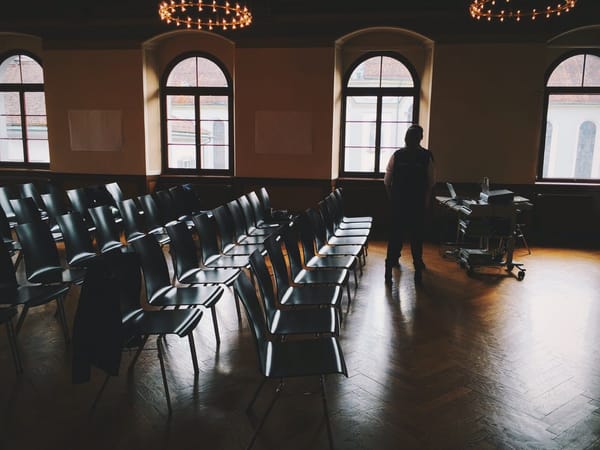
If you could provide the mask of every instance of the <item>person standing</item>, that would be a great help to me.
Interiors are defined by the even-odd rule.
[[[431,152],[420,145],[423,137],[423,128],[415,124],[408,128],[405,135],[405,146],[397,150],[391,157],[388,163],[384,179],[384,184],[391,203],[391,212],[392,218],[385,265],[385,284],[392,284],[392,267],[398,267],[404,238],[410,236],[411,250],[415,272],[414,279],[417,284],[422,282],[422,272],[425,268],[422,255],[425,213],[430,204],[431,195],[434,184],[434,173],[433,156]]]

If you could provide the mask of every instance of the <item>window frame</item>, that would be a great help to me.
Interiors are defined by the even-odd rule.
[[[417,72],[409,60],[399,53],[391,51],[375,51],[365,53],[355,60],[345,73],[343,78],[341,116],[339,167],[340,177],[351,178],[373,178],[382,179],[385,174],[385,168],[378,167],[381,151],[382,101],[382,97],[394,96],[413,97],[412,124],[418,123],[420,100],[420,80]],[[376,127],[375,148],[375,162],[374,171],[368,172],[344,171],[346,155],[345,151],[346,131],[346,105],[348,96],[366,96],[377,97],[376,116],[375,123]],[[413,80],[413,87],[347,87],[354,70],[361,64],[372,57],[391,57],[404,65],[411,75]]]
[[[25,92],[40,92],[44,93],[44,102],[46,102],[45,91],[45,78],[43,83],[0,83],[0,92],[18,92],[21,121],[21,139],[23,147],[23,157],[24,161],[20,162],[8,161],[0,161],[0,167],[9,168],[49,169],[51,163],[35,162],[29,162],[29,150],[27,124],[26,118],[25,97]],[[11,57],[21,55],[29,57],[39,64],[42,69],[42,74],[44,69],[41,59],[36,54],[24,49],[14,49],[0,54],[0,64]],[[48,117],[47,104],[46,106],[46,124]]]
[[[192,51],[180,54],[169,63],[163,72],[160,83],[161,136],[161,148],[162,174],[192,174],[210,176],[233,176],[235,166],[234,162],[233,93],[233,81],[225,65],[213,55],[205,52]],[[228,100],[228,125],[227,129],[229,141],[228,155],[229,169],[206,169],[201,167],[201,135],[199,115],[199,96],[226,96]],[[196,168],[168,168],[168,136],[167,95],[182,95],[194,97],[194,112],[196,143]],[[169,76],[174,68],[181,62],[190,58],[204,58],[209,60],[220,68],[227,83],[227,87],[180,87],[166,86]]]
[[[565,53],[552,62],[546,71],[544,78],[544,91],[542,121],[542,126],[540,132],[540,142],[538,158],[537,177],[536,182],[579,184],[599,184],[600,178],[588,178],[584,179],[578,178],[567,178],[545,177],[543,176],[546,139],[546,133],[548,121],[548,117],[549,99],[551,95],[586,94],[595,94],[600,95],[600,86],[594,87],[578,87],[568,86],[550,87],[548,84],[550,78],[557,67],[569,58],[580,55],[591,55],[600,57],[600,50],[588,48],[579,48]],[[556,123],[552,123],[553,129],[556,127]],[[583,69],[585,74],[585,62]]]

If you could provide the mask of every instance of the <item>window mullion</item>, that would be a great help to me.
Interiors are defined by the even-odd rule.
[[[196,156],[196,169],[201,170],[203,169],[201,161],[201,125],[200,118],[201,120],[200,113],[200,95],[195,95],[195,124]]]
[[[23,159],[25,163],[29,163],[28,135],[27,128],[26,118],[25,103],[25,93],[23,89],[19,89],[19,96],[21,119],[21,128],[23,147]]]
[[[376,126],[375,149],[375,159],[374,174],[376,175],[381,171],[379,170],[380,162],[379,164],[381,149],[381,139],[382,117],[382,95],[378,95],[377,98]]]

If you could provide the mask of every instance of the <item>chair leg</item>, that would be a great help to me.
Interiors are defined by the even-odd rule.
[[[350,283],[348,282],[346,282],[346,287],[348,298],[348,304],[350,304],[352,300],[351,298],[351,294]]]
[[[141,343],[132,360],[130,363],[128,370],[131,371],[133,368],[147,341],[149,337],[150,336],[146,335],[143,338]]]
[[[330,450],[334,449],[333,437],[329,418],[327,402],[325,384],[325,379],[324,375],[321,375],[320,378],[321,389],[325,418],[328,435],[329,445]]]
[[[20,263],[23,258],[23,251],[19,249],[16,260],[14,266],[15,264],[15,269],[17,269]]]
[[[236,290],[234,289],[232,289],[233,292],[236,309],[238,320],[239,323],[243,322],[242,321],[241,311],[240,306],[240,302],[239,297]]]
[[[17,374],[23,373],[23,368],[21,360],[19,351],[17,346],[16,335],[14,327],[11,319],[7,323],[6,321],[7,333],[10,347],[13,360]]]
[[[267,380],[267,378],[263,378],[263,379],[257,388],[251,400],[246,409],[247,414],[251,409],[256,400],[257,399],[260,392],[265,384]]]
[[[68,324],[64,307],[64,296],[61,296],[56,299],[57,303],[57,310],[60,322],[63,329],[66,344],[70,343],[70,337]]]
[[[274,406],[278,398],[283,386],[283,380],[280,380],[275,392],[275,395],[272,400],[260,421],[258,426],[255,431],[247,447],[247,450],[250,450],[253,446],[267,418]]]
[[[19,333],[26,316],[29,309],[29,305],[24,305],[22,310],[19,316],[16,326],[16,331],[17,335]]]
[[[219,346],[221,341],[220,340],[220,336],[219,332],[215,306],[213,306],[212,308],[211,306],[211,311],[215,335],[217,346]]]
[[[357,275],[356,266],[353,269],[354,281],[356,288],[358,285],[358,279]]]
[[[169,416],[172,416],[172,411],[170,395],[169,391],[168,384],[164,362],[162,349],[162,345],[159,338],[157,338],[157,351],[161,369],[163,384],[165,391],[166,398]]]
[[[194,369],[194,373],[197,374],[199,373],[199,368],[197,358],[193,334],[192,330],[188,335],[189,342],[192,359]]]

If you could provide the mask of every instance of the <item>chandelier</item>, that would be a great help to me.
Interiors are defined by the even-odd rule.
[[[534,20],[538,17],[544,17],[548,19],[554,15],[559,16],[563,13],[569,12],[576,4],[578,0],[557,0],[559,3],[553,4],[546,3],[551,0],[511,0],[472,0],[469,9],[469,11],[472,17],[479,20],[483,18],[489,21],[496,20],[503,22],[506,20],[514,20],[518,22],[522,19],[529,19]]]
[[[170,0],[170,2],[164,1],[159,4],[159,18],[169,24],[174,23],[177,27],[182,26],[188,29],[206,29],[211,30],[218,28],[223,30],[232,29],[243,28],[251,24],[252,20],[252,14],[246,6],[241,6],[236,2],[234,6],[225,0],[199,1],[198,2],[183,0],[177,1]]]

